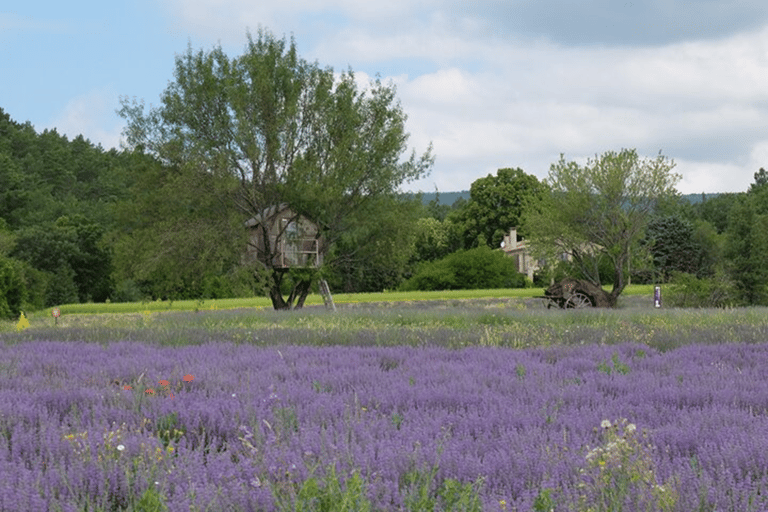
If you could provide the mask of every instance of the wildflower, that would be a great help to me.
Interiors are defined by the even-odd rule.
[[[160,385],[165,387],[170,385],[168,380],[160,380],[159,383]]]
[[[154,390],[152,388],[148,388],[147,390],[146,388],[145,394],[151,395],[154,394]]]
[[[608,419],[601,421],[601,428],[602,428],[606,429],[611,427],[612,426],[610,420],[606,420]]]
[[[124,451],[125,449],[124,445],[121,444],[117,446],[117,450],[120,451]]]
[[[132,388],[132,386],[128,385],[124,385],[123,388],[123,390],[131,390]]]
[[[188,374],[184,376],[183,379],[185,382],[191,382],[194,380],[194,376],[190,374]]]
[[[625,428],[625,432],[629,434],[630,434],[636,431],[636,427],[634,424],[630,423]]]

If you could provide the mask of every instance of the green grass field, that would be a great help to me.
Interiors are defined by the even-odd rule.
[[[653,286],[631,286],[619,299],[618,307],[613,309],[591,308],[580,310],[547,309],[542,289],[486,290],[416,293],[340,294],[334,297],[338,308],[335,314],[323,307],[321,297],[311,295],[304,310],[275,312],[266,298],[111,304],[80,304],[60,306],[61,317],[54,321],[50,309],[28,313],[29,328],[18,332],[16,321],[0,322],[0,341],[11,344],[40,339],[108,343],[121,340],[148,340],[164,346],[179,346],[217,341],[263,344],[415,346],[434,345],[456,348],[476,345],[516,348],[562,344],[611,344],[634,341],[665,350],[692,343],[765,342],[768,331],[768,308],[692,309],[653,307]]]
[[[132,313],[170,311],[184,311],[250,308],[272,308],[271,301],[266,297],[204,300],[164,301],[121,303],[100,303],[70,304],[58,306],[62,315],[67,314]],[[346,294],[333,294],[334,302],[339,305],[361,303],[480,299],[509,298],[529,298],[543,295],[543,289],[539,288],[519,289],[463,290],[416,292],[397,292]],[[631,285],[623,291],[624,296],[653,295],[653,285]],[[305,305],[323,305],[323,298],[317,294],[310,294],[307,299]],[[52,307],[43,311],[31,313],[35,316],[51,316]]]

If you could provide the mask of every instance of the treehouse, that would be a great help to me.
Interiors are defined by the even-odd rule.
[[[249,231],[248,246],[246,256],[247,262],[260,261],[269,267],[277,269],[283,269],[307,267],[319,267],[322,263],[322,239],[319,226],[304,216],[297,213],[290,209],[287,204],[282,204],[278,207],[271,207],[263,211],[261,215],[257,216],[246,222],[246,226]],[[265,227],[268,238],[265,244]]]

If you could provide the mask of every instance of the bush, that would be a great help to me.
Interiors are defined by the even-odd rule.
[[[405,291],[419,291],[467,289],[521,288],[525,286],[525,277],[517,271],[514,259],[507,257],[501,251],[489,249],[486,245],[477,248],[453,253],[440,260],[422,264],[416,274],[402,285],[401,289]]]
[[[26,297],[26,292],[20,263],[12,259],[0,256],[0,318],[16,319],[20,313],[22,305]]]
[[[734,284],[726,278],[724,274],[718,273],[712,278],[699,278],[688,273],[674,272],[672,276],[672,286],[667,295],[667,305],[674,307],[724,307],[733,306],[736,301],[737,294]]]
[[[143,300],[145,295],[142,291],[141,288],[134,280],[127,279],[119,283],[112,294],[111,299],[114,302],[122,303],[133,302],[139,302]]]

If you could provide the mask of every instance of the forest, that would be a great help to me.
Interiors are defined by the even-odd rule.
[[[264,280],[257,269],[242,264],[244,218],[214,194],[202,195],[189,178],[139,149],[105,150],[80,136],[71,140],[51,129],[38,133],[31,124],[14,121],[0,108],[0,315],[13,318],[22,308],[37,309],[65,303],[237,297],[264,293]],[[419,194],[396,194],[377,205],[376,223],[363,221],[330,249],[337,255],[322,273],[334,290],[352,292],[424,288],[488,288],[532,286],[495,250],[507,229],[521,224],[521,198],[547,190],[537,179],[519,169],[501,169],[473,183],[468,200],[461,198],[451,204],[442,204],[439,195],[426,203]],[[694,203],[679,196],[659,205],[650,220],[636,260],[629,276],[633,283],[661,283],[676,279],[695,289],[705,289],[711,300],[739,304],[767,304],[768,236],[768,177],[762,168],[747,192],[716,195]],[[564,264],[536,277],[536,285],[545,285],[553,277],[575,271]],[[612,282],[609,268],[601,276],[605,284]]]

